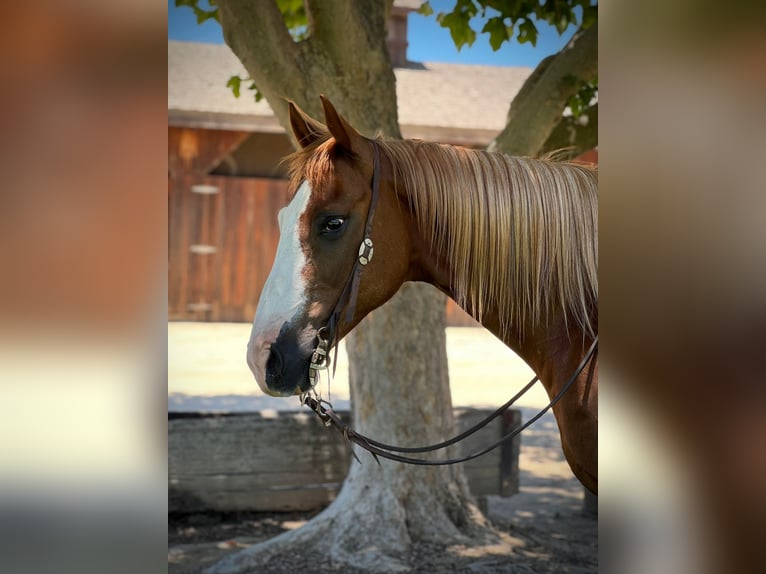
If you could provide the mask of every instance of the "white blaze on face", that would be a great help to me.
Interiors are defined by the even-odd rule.
[[[268,348],[276,339],[282,326],[291,320],[294,316],[305,304],[305,282],[302,274],[306,261],[299,239],[299,221],[307,206],[312,190],[307,182],[303,182],[289,205],[280,211],[279,216],[280,240],[272,269],[259,299],[248,349],[248,362],[260,386],[265,387],[265,365],[268,358]]]

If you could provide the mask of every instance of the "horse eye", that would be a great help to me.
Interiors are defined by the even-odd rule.
[[[331,217],[326,220],[323,225],[321,229],[321,233],[326,234],[331,234],[339,232],[343,227],[345,223],[345,218],[341,217]]]

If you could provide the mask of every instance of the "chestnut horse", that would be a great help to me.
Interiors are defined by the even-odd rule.
[[[337,326],[336,343],[374,309],[389,300],[405,281],[425,281],[438,287],[525,360],[538,376],[550,397],[554,397],[574,372],[597,335],[597,171],[578,164],[515,157],[428,142],[364,138],[323,98],[326,126],[310,118],[290,102],[290,124],[301,149],[288,158],[293,199],[279,214],[280,239],[274,264],[259,301],[246,356],[259,386],[269,395],[286,396],[310,390],[309,366],[317,341],[346,290],[370,212],[375,213],[367,226],[375,249],[356,286],[356,299]],[[596,355],[554,409],[564,453],[575,475],[591,492],[597,492],[597,359]],[[372,186],[377,204],[371,208]],[[375,163],[377,181],[371,185]]]

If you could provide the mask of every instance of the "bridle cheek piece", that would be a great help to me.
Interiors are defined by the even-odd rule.
[[[372,191],[364,231],[364,236],[358,250],[358,255],[354,262],[352,269],[336,304],[331,313],[327,324],[317,332],[317,345],[312,355],[309,367],[309,379],[310,389],[301,394],[301,401],[304,405],[308,394],[313,392],[319,381],[319,371],[328,368],[331,363],[329,353],[333,348],[337,359],[338,328],[345,308],[346,312],[344,322],[348,324],[352,322],[356,308],[362,269],[369,264],[373,257],[374,247],[371,235],[374,217],[380,192],[380,156],[379,148],[374,141],[368,140],[372,146],[373,154],[373,172],[371,186]],[[331,362],[336,365],[336,361]]]
[[[380,162],[378,145],[372,140],[368,140],[373,148],[373,162],[372,191],[363,238],[356,258],[348,279],[326,325],[317,331],[317,345],[312,354],[309,367],[309,390],[300,394],[301,404],[306,405],[317,414],[325,426],[335,426],[347,439],[371,453],[378,463],[380,457],[408,464],[433,466],[455,464],[477,458],[516,436],[541,417],[559,401],[574,383],[584,368],[597,352],[598,338],[594,339],[588,351],[570,378],[549,404],[524,424],[506,434],[498,441],[479,451],[460,458],[437,460],[423,460],[395,453],[423,453],[443,449],[460,441],[481,429],[509,408],[538,381],[537,375],[512,398],[490,415],[469,429],[447,441],[423,447],[400,447],[379,442],[358,433],[345,424],[333,409],[330,403],[321,399],[314,390],[319,381],[319,371],[331,365],[329,354],[333,347],[337,358],[338,329],[344,308],[346,312],[345,323],[351,323],[354,316],[362,268],[372,260],[374,251],[373,242],[371,238],[372,222],[379,196]],[[352,455],[359,460],[352,448]],[[337,366],[337,361],[332,361],[333,365]]]

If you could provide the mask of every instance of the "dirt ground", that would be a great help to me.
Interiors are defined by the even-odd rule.
[[[597,517],[583,510],[583,489],[570,471],[561,451],[555,419],[548,414],[522,434],[520,462],[520,493],[508,498],[487,497],[486,513],[496,527],[517,541],[508,555],[462,556],[457,550],[419,545],[412,549],[410,560],[414,572],[432,573],[449,572],[483,573],[508,572],[561,572],[584,573],[597,571]],[[216,357],[215,353],[229,353],[234,342],[237,350],[243,350],[249,326],[219,326],[206,330],[197,324],[171,324],[169,332],[169,410],[251,410],[255,408],[279,408],[282,403],[266,403],[258,391],[252,389],[252,379],[240,373],[242,352],[227,358]],[[302,525],[317,513],[211,513],[168,516],[168,573],[189,574],[200,572],[225,556]],[[515,383],[527,376],[526,366],[490,335],[479,329],[448,329],[448,349],[454,405],[459,406],[484,406],[502,404]],[[297,553],[259,572],[267,573],[349,572],[313,557],[307,558]],[[524,421],[536,412],[544,398],[538,394],[530,397],[521,407]],[[475,371],[482,367],[484,386],[476,388]],[[341,383],[334,391],[342,401],[344,392]]]
[[[597,517],[583,510],[583,489],[572,476],[560,450],[555,420],[548,415],[522,436],[522,450],[520,458],[520,493],[508,498],[490,496],[487,501],[487,514],[497,528],[519,541],[513,552],[505,556],[463,557],[440,548],[421,545],[413,549],[413,572],[434,573],[442,572],[491,573],[499,572],[588,573],[597,571]],[[168,574],[190,574],[200,572],[226,555],[303,525],[317,513],[211,513],[169,516],[168,533]],[[340,571],[329,564],[323,564],[314,558],[308,559],[296,552],[287,564],[284,560],[270,568],[258,571],[263,573],[322,572]],[[530,408],[523,408],[523,415],[525,419],[535,412]]]

